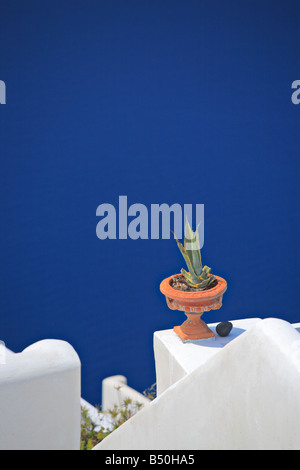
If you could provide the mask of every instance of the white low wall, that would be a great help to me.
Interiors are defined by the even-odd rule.
[[[150,404],[150,399],[135,390],[127,385],[127,380],[125,376],[120,375],[116,375],[107,378],[102,381],[102,411],[106,411],[113,408],[116,404],[118,407],[122,405],[125,399],[130,399],[133,404],[138,403],[144,406]]]
[[[94,450],[132,450],[136,449],[169,450],[222,449],[229,450],[259,450],[300,450],[300,336],[298,331],[287,322],[277,319],[267,319],[258,322],[248,330],[223,347],[207,361],[168,388],[145,408],[102,441]]]
[[[80,423],[81,419],[80,398],[81,394],[80,385],[80,361],[74,349],[67,342],[55,340],[44,340],[32,345],[19,354],[14,354],[9,351],[4,352],[2,347],[2,352],[0,364],[0,450],[80,450]]]
[[[197,340],[185,343],[175,334],[173,330],[167,330],[159,331],[154,333],[154,347],[156,374],[157,395],[159,395],[180,379],[192,372],[200,366],[204,364],[213,356],[217,354],[230,342],[252,327],[262,319],[257,318],[232,320],[233,327],[230,333],[227,337],[220,337],[216,332],[217,323],[209,324],[209,327],[214,333],[216,337],[205,340]]]

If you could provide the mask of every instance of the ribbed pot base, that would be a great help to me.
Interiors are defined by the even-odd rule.
[[[198,340],[205,339],[214,338],[215,336],[213,332],[209,328],[205,322],[201,320],[201,314],[194,314],[186,313],[187,317],[188,317],[186,321],[180,326],[175,326],[173,330],[179,336],[181,340],[185,342]]]

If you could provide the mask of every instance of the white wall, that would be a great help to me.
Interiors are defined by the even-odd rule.
[[[127,385],[127,380],[125,376],[119,375],[115,375],[107,378],[102,381],[102,410],[106,411],[113,408],[115,406],[122,406],[124,399],[130,399],[134,406],[137,402],[143,406],[150,404],[150,399],[135,390]]]
[[[145,408],[102,441],[94,450],[149,449],[155,450],[172,449],[192,450],[197,449],[259,449],[300,450],[300,334],[288,323],[278,319],[267,319],[259,322],[228,344],[201,366],[171,386]]]
[[[80,361],[74,349],[67,342],[54,340],[44,340],[32,345],[19,354],[7,353],[5,359],[0,365],[0,450],[80,450],[80,422],[81,418],[80,401]]]
[[[190,342],[183,342],[172,329],[160,331],[154,333],[154,348],[156,372],[157,395],[159,395],[168,388],[184,376],[189,374],[200,366],[204,364],[213,356],[218,353],[230,342],[260,321],[262,320],[258,318],[232,320],[233,327],[229,335],[225,337],[220,337],[215,330],[218,323],[209,324],[209,328],[213,331],[216,337],[203,340],[197,340]]]

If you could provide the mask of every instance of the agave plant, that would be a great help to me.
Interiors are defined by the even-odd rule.
[[[209,288],[216,279],[214,275],[210,274],[211,269],[207,266],[202,267],[201,255],[199,238],[198,227],[194,233],[187,219],[185,230],[184,245],[175,237],[179,248],[184,258],[189,271],[182,269],[181,272],[189,286],[198,290],[201,291]]]

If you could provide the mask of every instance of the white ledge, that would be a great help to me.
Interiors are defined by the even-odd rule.
[[[248,450],[300,450],[300,432],[299,428],[300,412],[300,337],[298,327],[280,319],[270,318],[263,320],[254,319],[254,325],[241,334],[236,335],[237,330],[233,330],[231,336],[224,338],[217,338],[215,343],[176,343],[170,332],[156,332],[157,345],[162,346],[162,350],[156,356],[165,361],[170,369],[168,379],[171,385],[147,406],[103,440],[94,450],[140,450],[144,449],[163,450]],[[187,360],[176,360],[176,352],[166,349],[171,345],[176,346],[185,352],[189,350],[194,369],[188,374]],[[243,330],[241,323],[234,321],[235,327]],[[199,351],[203,353],[202,364],[198,364],[201,359]],[[186,374],[176,381],[176,375]],[[198,356],[198,362],[191,352]],[[163,336],[167,341],[160,341]]]
[[[209,328],[215,333],[215,339],[211,340],[200,340],[184,343],[173,330],[168,330],[158,331],[154,333],[154,349],[156,370],[157,390],[157,395],[159,395],[168,388],[180,379],[208,361],[213,356],[218,353],[221,349],[244,332],[262,320],[258,318],[244,319],[231,321],[233,327],[228,337],[220,337],[216,332],[216,327],[219,323],[208,324]]]

